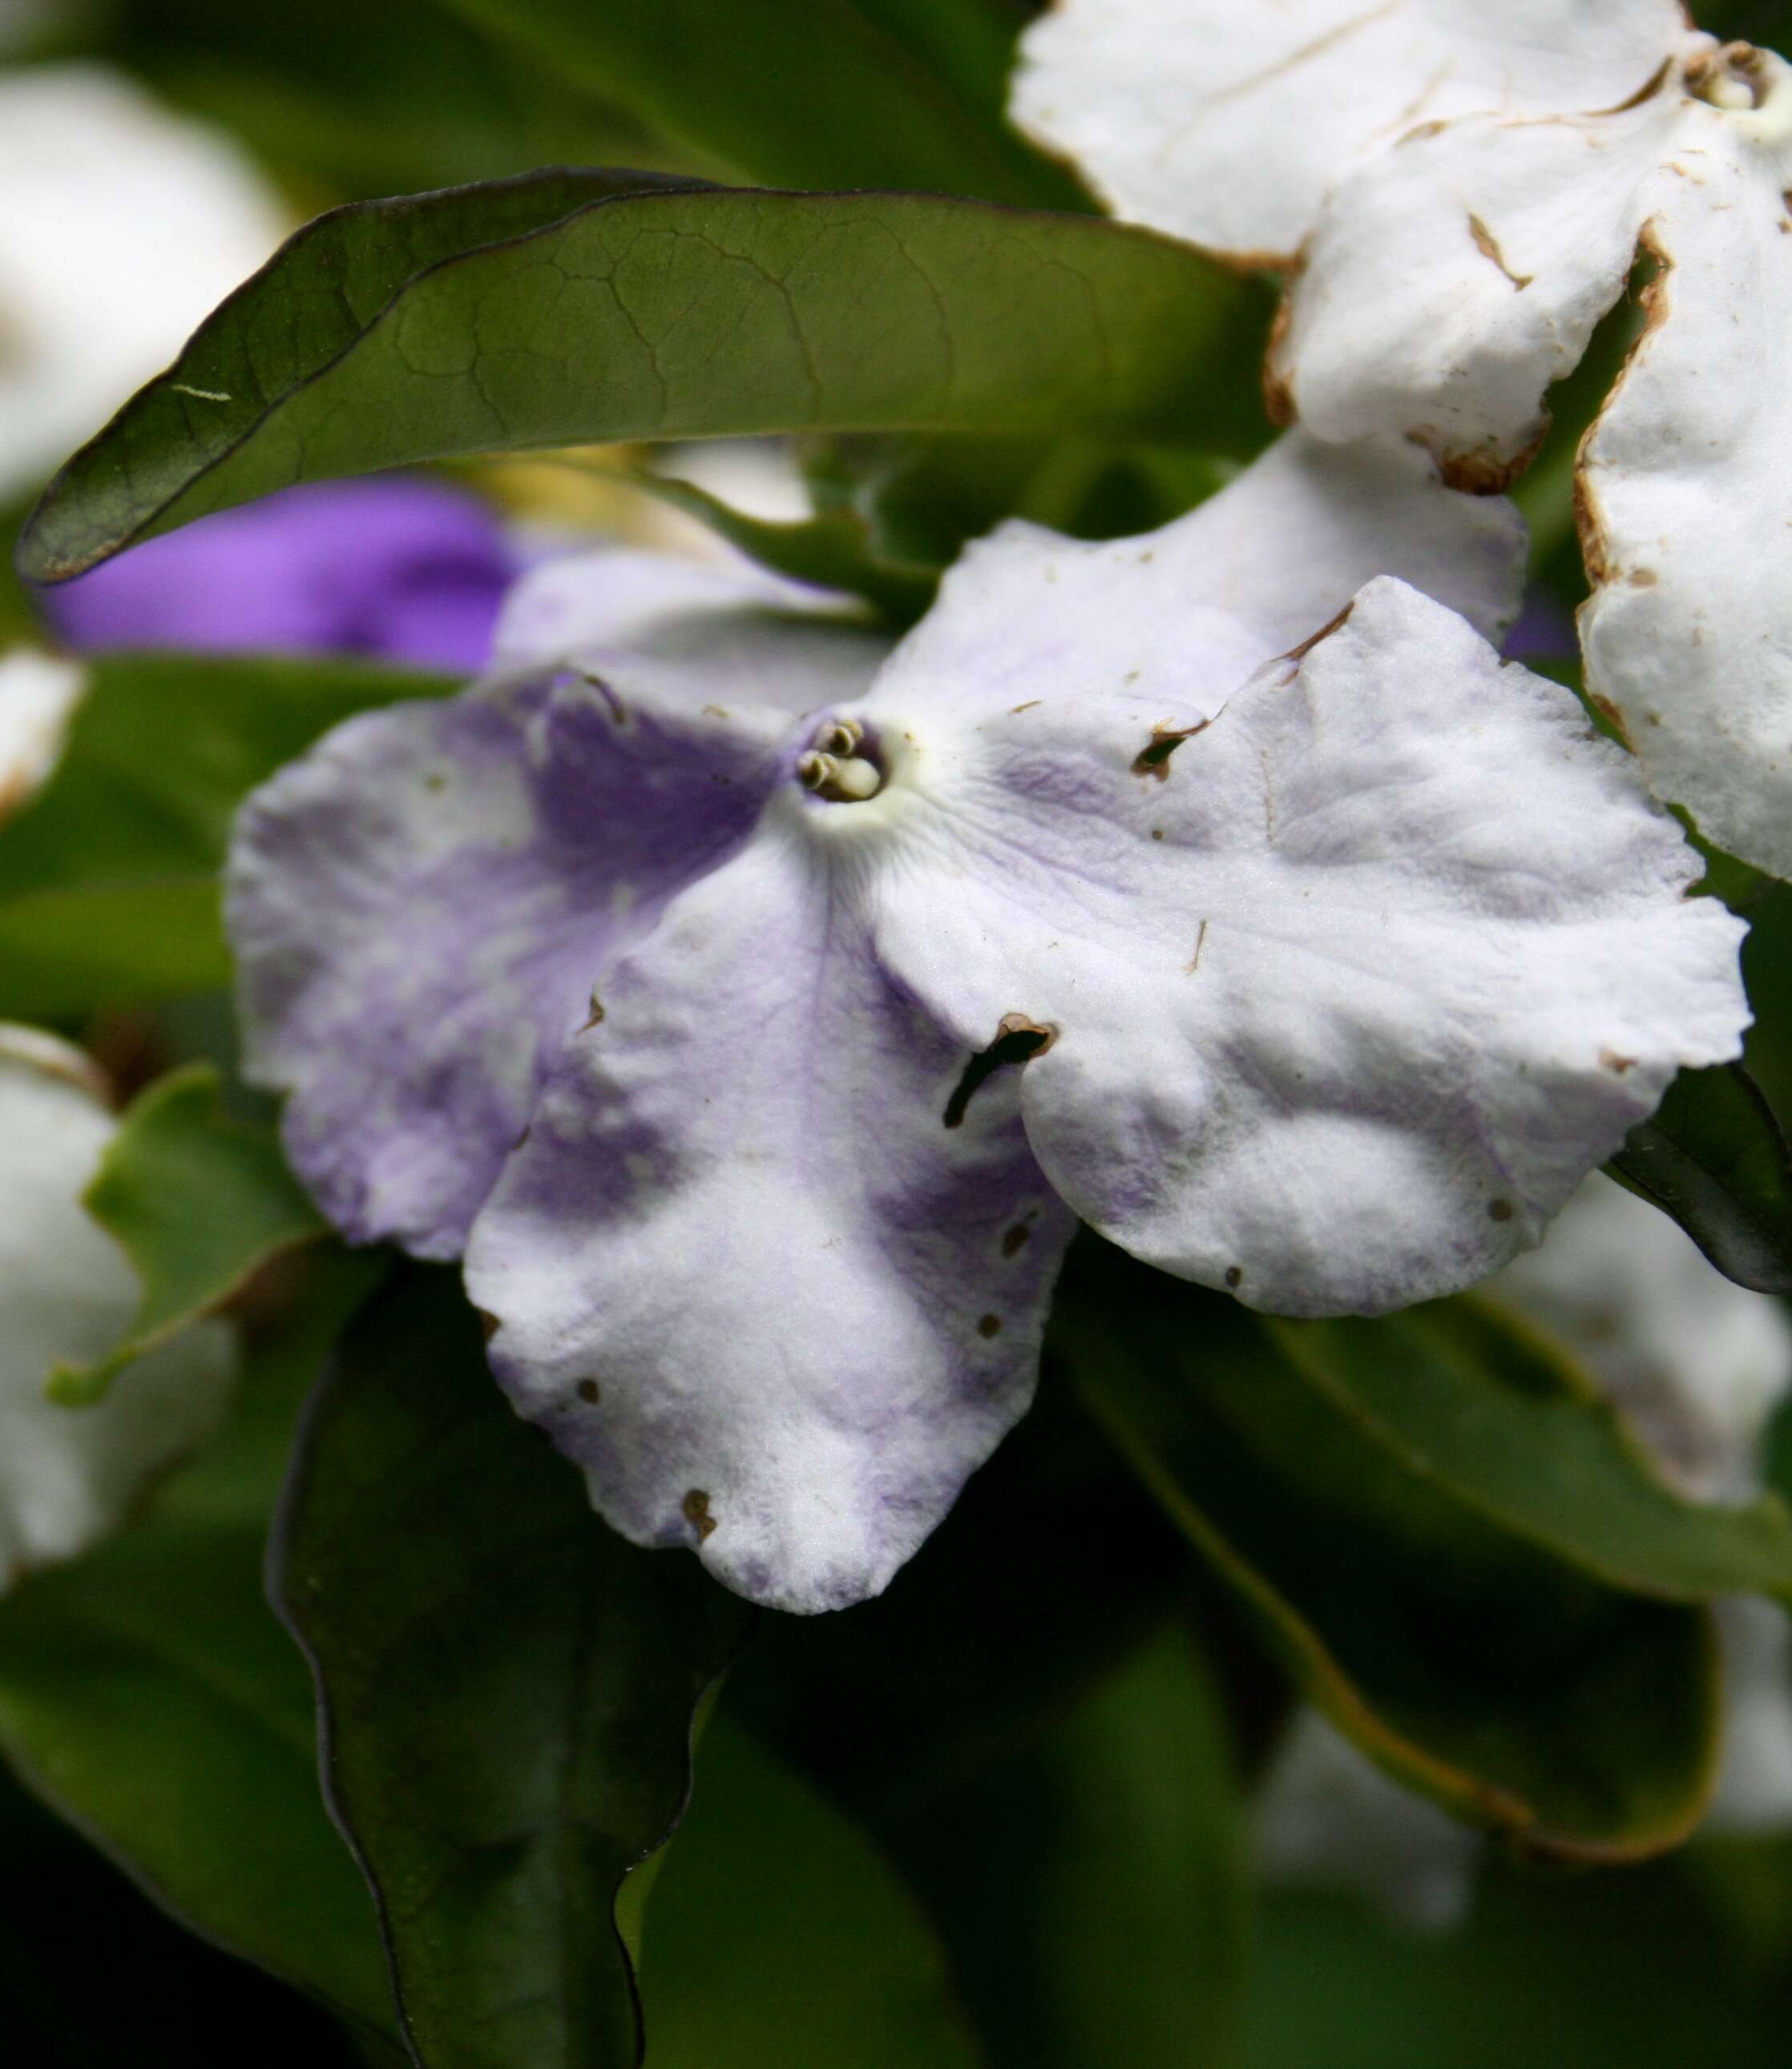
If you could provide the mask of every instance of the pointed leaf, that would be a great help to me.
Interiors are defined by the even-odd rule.
[[[1596,1859],[1642,1856],[1679,1843],[1698,1821],[1710,1789],[1718,1713],[1715,1648],[1704,1610],[1620,1592],[1530,1536],[1510,1530],[1308,1369],[1283,1357],[1255,1317],[1229,1300],[1169,1282],[1107,1253],[1086,1261],[1059,1303],[1055,1337],[1084,1401],[1170,1513],[1258,1618],[1273,1648],[1305,1692],[1386,1770],[1470,1820],[1505,1830],[1541,1852]]]
[[[1680,1072],[1653,1118],[1632,1130],[1610,1169],[1616,1177],[1677,1221],[1716,1267],[1737,1283],[1767,1293],[1792,1294],[1792,1153],[1770,1105],[1745,1070],[1733,1065]]]
[[[83,1198],[88,1210],[122,1246],[143,1284],[142,1301],[126,1337],[107,1356],[85,1366],[59,1364],[50,1377],[51,1396],[71,1406],[96,1400],[130,1362],[227,1301],[274,1255],[327,1234],[328,1226],[292,1176],[272,1130],[234,1120],[222,1112],[219,1074],[210,1065],[196,1063],[170,1074],[141,1093],[120,1122]]]
[[[424,2069],[586,2069],[635,2061],[639,2039],[633,1978],[613,1912],[623,1878],[664,1843],[685,1805],[692,1717],[701,1697],[743,1643],[753,1614],[682,1553],[642,1551],[613,1535],[592,1512],[577,1474],[508,1411],[485,1366],[476,1319],[450,1273],[409,1271],[351,1332],[312,1406],[270,1568],[273,1597],[310,1659],[317,1685],[330,1806],[374,1888],[406,2034]]]
[[[911,194],[798,194],[696,188],[615,175],[543,175],[545,195],[523,181],[337,210],[303,231],[203,325],[173,369],[140,393],[53,483],[20,543],[22,571],[41,582],[71,577],[133,541],[294,483],[460,455],[626,439],[807,430],[908,430],[1170,439],[1195,443],[1231,419],[1230,391],[1203,368],[1203,351],[1245,292],[1191,248],[1100,218],[1031,213]],[[564,214],[565,181],[609,178],[617,191]],[[543,221],[523,227],[533,199]]]

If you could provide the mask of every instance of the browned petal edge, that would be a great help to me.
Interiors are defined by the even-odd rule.
[[[1447,488],[1479,497],[1503,494],[1529,468],[1547,437],[1552,420],[1547,407],[1540,405],[1541,424],[1534,435],[1518,452],[1507,459],[1484,449],[1459,454],[1433,454],[1441,480]],[[1424,446],[1427,442],[1417,435],[1411,435],[1414,442]]]
[[[0,1061],[14,1062],[76,1087],[108,1108],[114,1104],[114,1089],[108,1075],[87,1052],[37,1027],[0,1022]]]
[[[1627,354],[1610,390],[1583,435],[1578,447],[1573,488],[1574,511],[1586,576],[1595,592],[1615,579],[1618,574],[1607,549],[1605,526],[1589,474],[1589,458],[1594,443],[1639,358],[1671,311],[1666,286],[1673,262],[1656,235],[1652,221],[1643,224],[1638,239],[1637,257],[1653,259],[1657,270],[1643,285],[1639,299],[1645,316],[1643,329]],[[1602,712],[1606,712],[1605,701],[1594,699]]]
[[[1278,658],[1289,663],[1298,663],[1323,641],[1343,626],[1351,617],[1356,600],[1353,598],[1334,617],[1303,641]]]
[[[1262,391],[1265,410],[1272,423],[1280,429],[1289,428],[1298,421],[1298,410],[1293,396],[1291,372],[1282,365],[1281,358],[1292,320],[1292,297],[1304,267],[1304,255],[1288,272],[1268,333],[1261,371]]]
[[[1150,777],[1160,781],[1168,781],[1169,758],[1183,741],[1204,731],[1212,720],[1204,718],[1189,726],[1181,727],[1164,720],[1154,724],[1149,741],[1130,764],[1131,773],[1141,777]]]

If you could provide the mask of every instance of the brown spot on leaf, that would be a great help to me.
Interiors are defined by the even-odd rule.
[[[1512,1202],[1500,1197],[1489,1202],[1487,1210],[1489,1218],[1496,1222],[1504,1223],[1513,1219],[1515,1210]]]
[[[1002,1257],[1012,1259],[1030,1241],[1031,1230],[1025,1223],[1018,1223],[1008,1229],[1002,1239],[1001,1247]]]
[[[575,1390],[579,1398],[588,1404],[595,1405],[599,1402],[601,1396],[600,1384],[594,1378],[586,1378],[578,1382]]]
[[[700,1541],[706,1539],[716,1528],[716,1521],[709,1511],[709,1496],[707,1492],[700,1489],[692,1489],[684,1496],[682,1504],[682,1512],[686,1520],[695,1527]]]
[[[979,1318],[977,1326],[978,1333],[986,1339],[991,1339],[998,1335],[1002,1327],[1002,1320],[998,1315],[991,1312],[985,1314]]]
[[[1005,1014],[989,1047],[970,1057],[941,1116],[947,1128],[961,1126],[972,1096],[995,1071],[1008,1064],[1023,1065],[1052,1047],[1059,1030],[1018,1012]]]
[[[1204,718],[1191,726],[1179,728],[1163,720],[1153,726],[1151,739],[1131,764],[1132,773],[1167,781],[1169,758],[1183,741],[1206,729],[1210,721]]]

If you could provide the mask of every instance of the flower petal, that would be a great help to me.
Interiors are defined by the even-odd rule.
[[[1047,147],[1072,156],[1117,214],[1260,266],[1291,264],[1329,190],[1360,159],[1417,125],[1490,109],[1515,116],[1616,107],[1643,88],[1686,31],[1678,0],[1512,0],[1495,9],[1474,0],[1291,0],[1243,11],[1222,0],[1063,0],[1024,36],[1011,108],[1018,124]]]
[[[1647,211],[1648,182],[1683,124],[1685,101],[1667,91],[1623,113],[1574,119],[1466,118],[1378,153],[1341,186],[1321,215],[1271,354],[1270,384],[1308,430],[1329,440],[1383,435],[1415,441],[1437,457],[1447,479],[1465,488],[1500,488],[1525,463],[1548,425],[1543,393],[1577,365],[1601,316],[1619,298]]]
[[[496,634],[496,665],[505,669],[574,665],[600,675],[618,652],[627,655],[631,680],[669,704],[701,705],[719,699],[798,714],[859,694],[888,644],[867,629],[855,604],[746,565],[723,566],[658,553],[609,549],[547,562],[518,582],[508,598]]]
[[[1004,710],[1035,694],[1041,683],[1165,704],[1165,715],[1211,716],[1256,665],[1318,632],[1373,576],[1393,573],[1447,603],[1491,635],[1504,629],[1517,610],[1525,549],[1525,524],[1509,503],[1444,489],[1423,454],[1402,444],[1326,445],[1296,430],[1278,440],[1232,483],[1189,514],[1151,534],[1094,545],[1014,522],[968,548],[944,582],[937,603],[893,655],[879,692],[896,684],[902,705]]]
[[[206,1323],[136,1362],[100,1402],[76,1409],[51,1402],[44,1392],[51,1367],[60,1359],[84,1363],[110,1349],[130,1324],[141,1292],[124,1255],[82,1209],[79,1198],[115,1128],[85,1057],[32,1029],[0,1028],[0,1304],[6,1324],[0,1336],[0,1589],[33,1566],[73,1556],[118,1524],[147,1485],[215,1425],[235,1376],[233,1333],[224,1324]]]
[[[447,704],[414,704],[357,716],[253,795],[239,816],[227,880],[227,920],[239,959],[248,1070],[256,1083],[291,1094],[284,1126],[288,1154],[330,1218],[355,1240],[394,1239],[422,1256],[453,1256],[527,1117],[548,1067],[592,1008],[609,960],[648,929],[668,900],[743,839],[775,774],[785,715],[739,704],[738,646],[708,651],[694,634],[691,650],[669,661],[651,639],[643,656],[606,649],[599,682],[518,675]],[[757,665],[769,682],[778,653],[807,696],[825,681],[862,688],[882,647],[863,635],[783,619],[751,631]],[[683,639],[679,620],[667,618],[663,639]]]
[[[1614,707],[1659,794],[1686,806],[1715,844],[1779,876],[1792,875],[1792,641],[1786,617],[1787,547],[1792,541],[1792,388],[1786,376],[1792,321],[1792,147],[1757,149],[1747,118],[1701,108],[1688,141],[1651,187],[1648,241],[1669,268],[1651,289],[1649,329],[1584,448],[1580,503],[1589,569],[1598,587],[1581,618],[1590,688]],[[1782,84],[1774,98],[1783,111],[1792,100],[1792,85]]]
[[[957,1127],[943,1124],[966,1059],[876,965],[863,931],[826,865],[776,805],[765,833],[727,866],[688,891],[606,981],[605,1021],[574,1044],[541,1097],[528,1136],[472,1230],[466,1273],[471,1298],[498,1323],[489,1356],[514,1403],[584,1468],[596,1506],[626,1535],[646,1544],[691,1544],[725,1583],[756,1600],[799,1612],[838,1607],[876,1593],[925,1536],[1031,1398],[1047,1297],[1073,1222],[1050,1194],[1020,1128],[1012,1071],[980,1091]]]
[[[1530,1243],[1579,1181],[1654,1106],[1677,1067],[1732,1057],[1748,1016],[1736,965],[1741,925],[1714,902],[1684,898],[1698,866],[1675,824],[1647,800],[1621,751],[1591,737],[1572,697],[1498,659],[1459,618],[1395,581],[1377,580],[1359,594],[1349,619],[1301,657],[1267,665],[1210,726],[1153,755],[1149,705],[1092,707],[1080,684],[1042,682],[1034,708],[982,719],[916,806],[928,830],[876,884],[878,943],[887,963],[972,1048],[1016,1011],[1059,1032],[1023,1073],[1028,1136],[1055,1185],[1082,1215],[1144,1259],[1287,1313],[1382,1311],[1472,1283]]]
[[[86,671],[79,665],[29,647],[0,651],[0,825],[35,796],[49,778],[60,757],[73,716],[87,690]]]

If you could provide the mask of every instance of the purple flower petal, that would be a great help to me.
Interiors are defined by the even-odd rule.
[[[500,604],[516,569],[496,514],[479,500],[427,479],[400,477],[299,487],[145,543],[73,582],[44,593],[43,608],[68,644],[84,651],[122,647],[354,654],[468,674],[487,665]]]
[[[805,1612],[841,1606],[878,1591],[920,1544],[1032,1396],[1047,1299],[1074,1222],[1045,1182],[1020,1128],[1014,1071],[995,1072],[945,1126],[966,1057],[878,966],[867,929],[796,827],[786,826],[686,892],[603,983],[604,1018],[573,1042],[537,1104],[528,1134],[474,1226],[467,1261],[470,1294],[500,1325],[490,1345],[494,1368],[517,1406],[584,1467],[597,1506],[638,1542],[692,1545],[719,1577],[757,1601]]]

